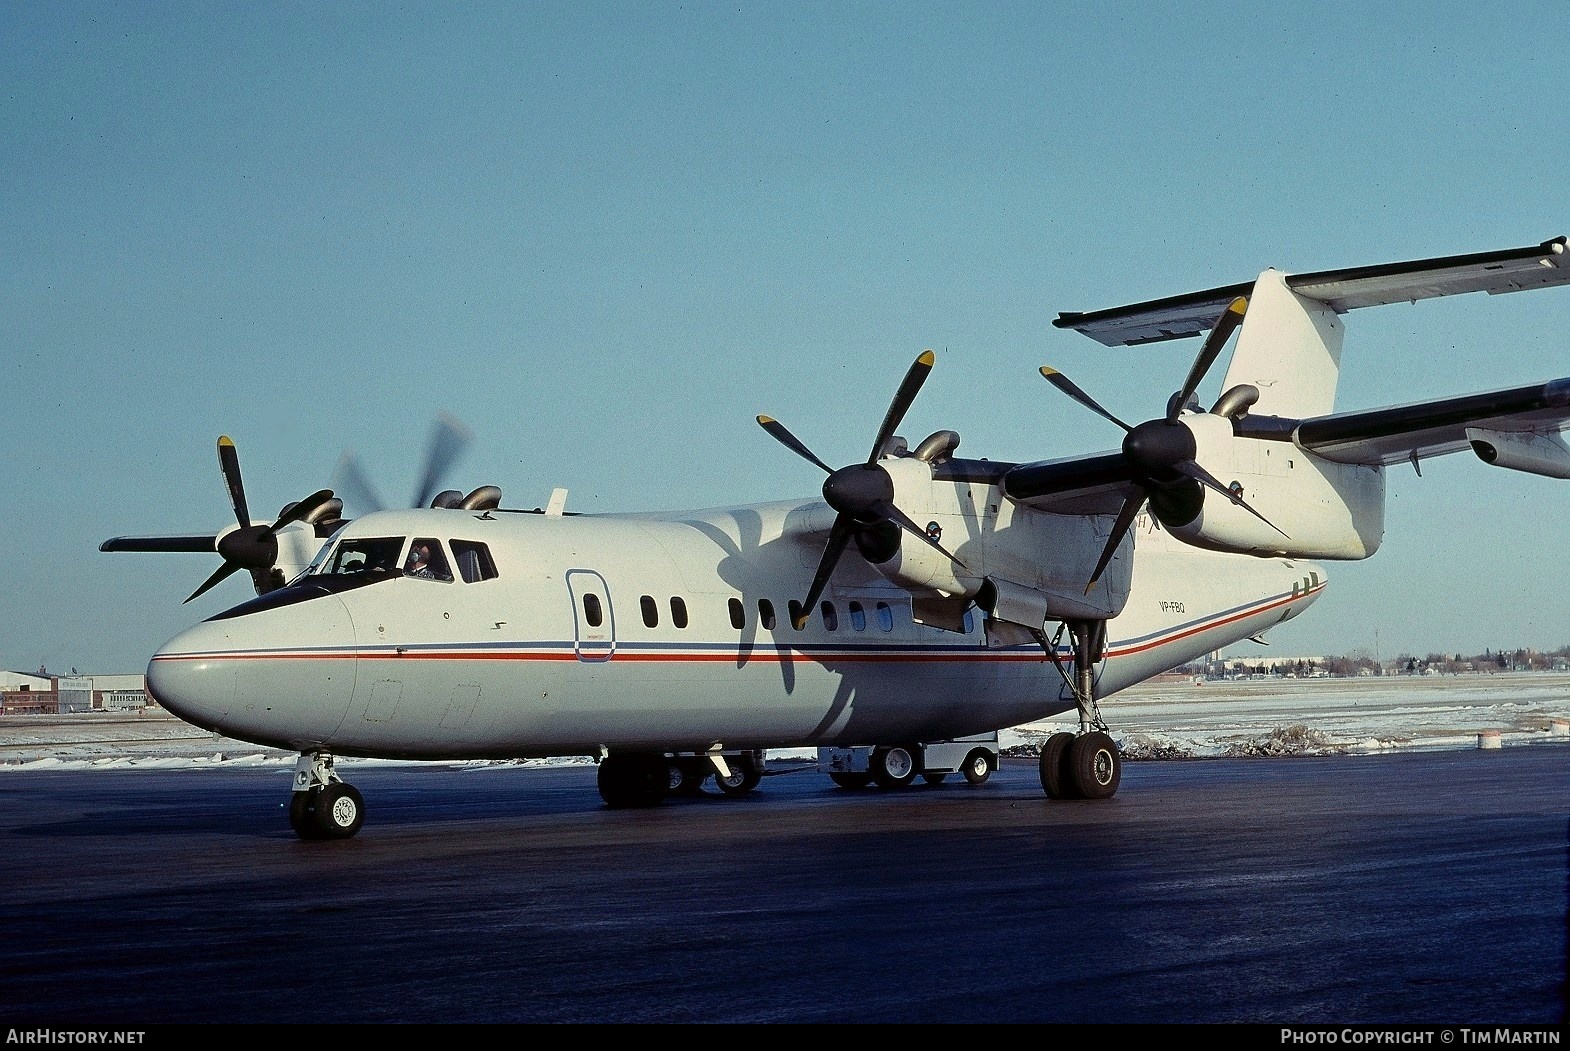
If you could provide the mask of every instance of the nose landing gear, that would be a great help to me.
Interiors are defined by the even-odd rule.
[[[294,789],[289,806],[289,818],[291,827],[299,838],[306,841],[346,839],[356,835],[364,823],[365,809],[363,797],[354,787],[342,781],[334,769],[334,757],[327,753],[304,752],[297,760],[294,781]]]

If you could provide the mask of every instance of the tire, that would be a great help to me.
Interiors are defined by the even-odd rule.
[[[363,797],[353,786],[340,782],[334,782],[312,793],[316,797],[312,808],[315,825],[324,839],[349,839],[359,832],[364,822],[365,812]]]
[[[913,782],[918,770],[917,750],[911,746],[889,746],[875,751],[872,758],[873,779],[881,788],[889,789],[905,788]]]
[[[668,759],[668,795],[693,796],[701,795],[703,786],[712,768],[707,759]]]
[[[831,772],[828,776],[839,788],[849,790],[860,790],[869,787],[872,782],[872,775],[868,773]]]
[[[645,808],[658,805],[669,792],[670,773],[667,762],[662,755],[643,753],[611,754],[599,762],[597,776],[598,788],[603,801],[611,808]]]
[[[993,763],[987,752],[978,748],[967,756],[962,766],[962,773],[968,783],[972,785],[980,785],[986,782],[993,772]]]
[[[1076,736],[1067,732],[1060,732],[1050,736],[1040,749],[1039,762],[1040,779],[1043,790],[1049,798],[1056,799],[1077,798],[1072,789],[1074,781],[1068,774],[1067,756]]]
[[[1096,731],[1077,738],[1069,748],[1067,769],[1072,778],[1072,785],[1078,796],[1085,799],[1097,800],[1111,798],[1116,792],[1121,778],[1121,758],[1116,745],[1107,733]]]
[[[750,755],[746,755],[727,762],[728,775],[722,775],[716,770],[714,782],[724,796],[738,796],[747,794],[757,787],[761,780],[761,773]]]
[[[315,791],[304,791],[292,792],[289,807],[289,820],[291,828],[301,840],[314,841],[325,838],[316,823],[315,812]]]
[[[948,777],[948,773],[928,773],[924,772],[921,776],[925,783],[932,785],[941,785]]]

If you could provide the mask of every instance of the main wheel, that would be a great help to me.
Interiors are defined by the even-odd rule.
[[[365,814],[363,797],[353,786],[340,782],[333,782],[312,793],[315,797],[313,809],[314,822],[322,837],[328,839],[345,839],[353,837],[363,825]]]
[[[707,759],[668,759],[668,784],[667,793],[671,795],[694,796],[701,794],[703,785],[712,769],[711,765]]]
[[[715,773],[715,781],[722,794],[729,796],[744,795],[757,787],[761,780],[761,773],[749,755],[727,763],[728,774]]]
[[[658,805],[669,792],[670,770],[663,755],[645,753],[611,754],[600,761],[597,774],[598,787],[603,801],[611,808],[643,808]]]
[[[1119,784],[1121,773],[1121,759],[1116,745],[1106,732],[1096,731],[1075,739],[1069,749],[1067,767],[1072,779],[1072,785],[1079,796],[1086,799],[1105,799],[1114,796]]]
[[[970,785],[979,785],[985,783],[990,777],[993,771],[992,763],[986,751],[978,748],[967,756],[961,768],[963,775]]]
[[[873,782],[871,773],[832,772],[828,775],[835,785],[843,789],[852,790],[858,790],[867,788]]]
[[[1048,798],[1059,799],[1077,798],[1072,788],[1074,782],[1068,775],[1067,763],[1068,751],[1076,739],[1072,733],[1060,732],[1050,736],[1041,747],[1039,757],[1039,774],[1042,787]]]
[[[903,788],[911,784],[917,773],[917,762],[914,748],[906,746],[890,746],[874,751],[871,763],[874,781],[881,787],[887,789]]]
[[[928,773],[924,772],[921,776],[925,783],[932,785],[941,785],[947,778],[948,774],[943,772],[937,773]]]

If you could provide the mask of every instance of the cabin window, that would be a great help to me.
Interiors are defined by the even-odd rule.
[[[837,631],[838,623],[837,613],[832,602],[823,601],[820,608],[825,628],[830,631]]]
[[[878,601],[876,605],[876,613],[880,629],[886,632],[892,632],[894,624],[893,610],[886,602]]]
[[[776,625],[775,611],[772,602],[767,599],[760,599],[758,604],[760,617],[760,625],[767,630],[773,630]]]
[[[688,625],[688,613],[684,600],[680,597],[671,597],[670,602],[672,621],[675,627],[679,629],[685,629]]]
[[[603,622],[603,611],[599,596],[592,594],[584,594],[582,601],[584,614],[587,624],[592,627],[600,627]]]
[[[404,563],[403,575],[411,578],[449,582],[454,579],[445,555],[439,542],[433,538],[416,537],[412,542]]]
[[[853,601],[849,603],[849,613],[852,628],[856,631],[863,631],[866,627],[866,615],[863,607],[860,602]]]
[[[646,627],[653,628],[658,625],[658,607],[654,598],[649,595],[643,595],[640,600],[640,604],[643,621]]]
[[[742,629],[745,623],[744,612],[744,607],[739,598],[731,597],[728,602],[730,621],[733,627],[738,630]]]
[[[487,545],[477,542],[455,539],[450,542],[454,561],[457,567],[459,575],[464,582],[471,583],[495,578],[499,575],[495,564]]]
[[[792,626],[801,631],[805,626],[803,614],[803,607],[799,601],[793,599],[788,602],[788,610]]]

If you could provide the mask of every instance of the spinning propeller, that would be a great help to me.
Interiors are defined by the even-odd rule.
[[[464,495],[454,490],[437,490],[441,479],[461,457],[472,437],[472,433],[462,422],[444,413],[434,422],[428,444],[425,464],[409,506],[415,508],[428,507],[457,507],[466,503]],[[335,471],[335,486],[347,499],[350,505],[367,512],[384,510],[388,507],[370,484],[356,454],[351,451],[344,454]],[[471,500],[479,494],[478,490],[469,496]]]
[[[765,414],[756,418],[761,427],[781,443],[828,474],[822,490],[825,501],[837,512],[822,556],[805,600],[792,623],[797,630],[803,627],[849,542],[870,528],[889,523],[913,535],[963,568],[963,564],[893,504],[893,480],[877,461],[899,425],[932,368],[936,355],[929,349],[917,357],[897,391],[873,443],[867,461],[833,470],[814,454],[782,424]]]
[[[1100,578],[1144,503],[1148,500],[1153,515],[1165,524],[1184,524],[1198,514],[1205,488],[1221,494],[1280,533],[1282,531],[1196,462],[1197,448],[1193,432],[1178,419],[1186,407],[1198,408],[1192,400],[1197,387],[1243,319],[1248,301],[1240,296],[1230,304],[1204,342],[1181,388],[1167,401],[1166,416],[1131,426],[1114,416],[1059,371],[1043,365],[1039,371],[1057,389],[1126,431],[1121,450],[1134,476],[1137,491],[1126,498],[1085,590],[1088,595]]]

